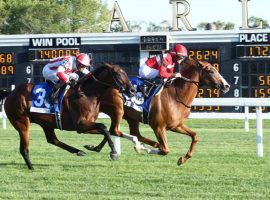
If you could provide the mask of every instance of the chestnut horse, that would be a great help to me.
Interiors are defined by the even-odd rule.
[[[124,115],[120,114],[117,116],[112,116],[120,112],[115,112],[117,108],[121,107],[121,105],[116,106],[119,101],[117,98],[112,98],[112,96],[121,98],[121,94],[117,91],[113,89],[109,89],[102,97],[100,111],[105,113],[111,116],[112,122],[110,129],[111,134],[121,135],[121,131],[118,129],[118,125],[123,117],[128,122],[131,135],[137,136],[138,140],[142,142],[158,148],[158,150],[151,149],[153,150],[146,149],[148,153],[165,155],[169,153],[169,148],[166,133],[168,130],[190,136],[192,140],[188,151],[185,156],[178,159],[178,165],[185,163],[190,157],[191,159],[196,144],[198,141],[197,133],[185,126],[185,122],[190,113],[192,103],[200,87],[204,85],[207,85],[220,90],[224,93],[229,91],[230,86],[226,81],[212,65],[205,61],[197,61],[186,59],[181,65],[181,70],[182,78],[172,79],[167,82],[171,82],[157,95],[153,99],[150,106],[149,119],[149,125],[154,130],[158,143],[142,136],[141,135],[139,129],[139,123],[142,122],[142,118],[141,113],[127,106],[123,106]]]
[[[110,155],[112,159],[117,159],[118,156],[108,131],[105,125],[101,123],[95,123],[99,113],[100,101],[101,95],[109,88],[114,88],[119,92],[125,92],[130,93],[134,92],[134,88],[130,82],[126,73],[118,66],[114,65],[105,64],[80,80],[75,87],[68,90],[63,100],[61,112],[62,129],[69,131],[76,131],[79,133],[91,133],[104,135],[104,139],[97,147],[93,147],[91,150],[96,151],[100,151],[107,141],[111,149]],[[78,155],[84,155],[86,154],[82,151],[66,144],[58,140],[53,129],[57,128],[55,117],[55,115],[29,112],[32,100],[32,91],[35,85],[26,83],[20,85],[7,96],[4,106],[6,114],[10,122],[19,133],[20,137],[20,152],[25,161],[25,162],[29,169],[33,169],[33,167],[29,157],[29,130],[31,122],[38,124],[43,128],[47,141],[52,144],[64,149],[71,153],[74,153]],[[117,113],[117,104],[115,107]]]

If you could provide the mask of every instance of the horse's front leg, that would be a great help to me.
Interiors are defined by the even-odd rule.
[[[90,150],[100,152],[104,146],[107,141],[111,149],[110,156],[113,160],[117,159],[118,157],[118,155],[113,142],[110,136],[110,134],[105,125],[101,123],[96,123],[92,122],[89,126],[80,126],[77,128],[77,132],[80,133],[88,133],[101,134],[105,137],[104,138],[98,146],[94,147],[89,147],[89,149],[87,145],[86,144],[86,148]]]
[[[181,165],[185,163],[188,159],[192,157],[195,147],[195,145],[196,145],[198,141],[198,137],[196,133],[196,132],[193,131],[184,125],[182,125],[178,127],[172,130],[172,131],[184,134],[190,136],[192,139],[192,143],[191,141],[190,147],[187,153],[184,157],[180,157],[177,163],[179,165]]]
[[[166,155],[168,154],[170,150],[169,149],[166,133],[166,131],[165,127],[156,127],[152,126],[153,129],[155,133],[157,139],[160,145],[159,144],[159,148],[160,149],[156,150],[155,149],[150,151],[149,153],[151,154],[155,154]]]

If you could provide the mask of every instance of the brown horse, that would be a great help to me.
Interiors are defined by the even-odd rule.
[[[113,65],[105,64],[90,74],[82,78],[75,87],[68,90],[63,100],[61,113],[62,129],[70,131],[76,131],[79,133],[92,133],[105,135],[103,141],[96,147],[94,147],[90,150],[96,151],[100,151],[108,140],[108,142],[111,149],[110,155],[112,159],[117,159],[118,156],[108,131],[105,125],[101,123],[95,123],[99,113],[100,99],[101,95],[109,88],[114,88],[119,92],[125,92],[130,93],[134,92],[134,88],[128,79],[127,75],[119,66]],[[19,132],[20,138],[20,152],[24,159],[29,169],[33,169],[32,163],[30,162],[28,146],[29,146],[29,128],[31,122],[38,124],[43,128],[47,141],[52,144],[78,155],[84,155],[86,154],[82,151],[59,141],[56,136],[54,130],[57,126],[55,116],[50,114],[43,114],[30,112],[32,97],[33,84],[21,84],[7,96],[5,103],[5,111],[8,118],[15,129]]]
[[[192,60],[187,60],[181,64],[181,73],[183,77],[168,81],[171,83],[166,87],[157,95],[153,99],[150,106],[149,119],[149,124],[155,133],[158,143],[142,136],[141,135],[139,129],[139,124],[142,120],[141,113],[133,109],[126,106],[123,107],[124,115],[122,113],[115,112],[117,108],[121,107],[121,105],[116,106],[118,101],[120,103],[121,94],[117,91],[113,89],[108,90],[102,97],[100,111],[106,113],[111,116],[112,122],[110,129],[111,134],[120,135],[123,133],[118,129],[118,125],[123,117],[128,122],[131,135],[137,136],[138,140],[142,142],[158,148],[158,150],[153,150],[146,149],[148,153],[165,155],[169,153],[169,148],[166,133],[167,130],[187,135],[191,137],[192,141],[189,149],[185,156],[178,159],[178,165],[185,163],[190,157],[191,159],[196,144],[198,140],[197,134],[186,126],[185,122],[189,115],[192,103],[200,87],[206,85],[219,89],[224,93],[229,91],[230,86],[226,81],[210,63]],[[114,98],[118,96],[119,99]],[[114,115],[119,114],[118,117]]]

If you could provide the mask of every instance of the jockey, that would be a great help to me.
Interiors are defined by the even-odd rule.
[[[174,70],[176,63],[181,64],[181,62],[187,58],[188,54],[187,48],[184,46],[180,44],[176,44],[168,53],[157,55],[153,57],[149,58],[140,66],[139,71],[139,75],[141,78],[148,79],[154,79],[158,77],[163,79],[168,78],[174,78],[172,77],[178,78],[182,76],[179,72],[175,73],[174,74]],[[147,96],[147,88],[145,85],[142,89],[140,86],[140,90],[145,94],[143,95]]]
[[[83,73],[84,74],[88,74],[89,72],[90,71],[86,68],[91,66],[91,60],[88,54],[82,53],[81,53],[76,56],[64,56],[57,58],[54,59],[43,67],[43,76],[47,82],[48,81],[53,82],[54,86],[52,92],[52,93],[49,98],[52,101],[56,100],[60,89],[61,88],[65,85],[68,84],[74,85],[79,78],[79,75],[75,72],[79,71]]]
[[[181,73],[174,73],[174,68],[176,63],[181,64],[182,61],[188,56],[188,52],[185,46],[184,46],[180,44],[176,44],[167,54],[162,54],[154,56],[155,57],[148,58],[144,64],[140,66],[139,72],[139,76],[145,79],[153,79],[157,77],[163,78],[180,77],[181,77]]]

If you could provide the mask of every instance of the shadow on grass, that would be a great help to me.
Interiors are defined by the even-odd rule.
[[[27,169],[27,165],[24,163],[15,163],[11,162],[9,163],[0,163],[0,168],[3,168],[7,166],[15,166],[26,167]],[[48,167],[51,165],[47,164],[34,164],[33,167],[36,167],[34,166],[39,167]]]

